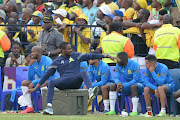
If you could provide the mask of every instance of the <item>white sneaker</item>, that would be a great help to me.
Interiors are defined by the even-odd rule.
[[[97,87],[91,88],[90,87],[88,91],[89,93],[89,99],[95,99],[95,98],[99,91],[99,87],[95,86]]]

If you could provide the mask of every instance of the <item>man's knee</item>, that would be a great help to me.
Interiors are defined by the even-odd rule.
[[[102,91],[107,91],[110,87],[107,83],[106,85],[100,86],[101,91],[104,92]]]
[[[117,85],[115,83],[110,86],[110,91],[116,91],[117,87]]]
[[[21,82],[21,86],[29,86],[32,82],[28,80],[25,80]]]
[[[149,87],[145,87],[144,89],[144,93],[150,93],[150,88]]]
[[[164,85],[162,86],[158,86],[158,91],[162,91],[160,92],[165,91],[163,92],[168,91],[168,86]]]
[[[136,92],[138,90],[138,86],[136,84],[132,84],[134,85],[131,85],[131,92]]]

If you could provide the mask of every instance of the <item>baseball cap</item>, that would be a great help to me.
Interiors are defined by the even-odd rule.
[[[108,16],[113,20],[114,17],[116,17],[112,14],[106,14],[104,15]]]
[[[59,9],[51,11],[55,14],[58,14],[64,17],[68,16],[67,15],[67,14],[66,10],[62,9]]]
[[[111,10],[108,5],[104,5],[98,8],[104,13],[102,14],[111,14]]]
[[[78,22],[78,19],[84,19],[88,24],[88,17],[83,14],[82,14],[76,19]]]
[[[45,2],[44,4],[43,2],[43,7],[45,7],[45,5],[49,6],[53,6],[51,7],[55,8],[55,5],[51,2]]]
[[[6,14],[3,10],[0,10],[0,17],[4,20],[5,20]]]
[[[118,16],[123,17],[123,12],[119,10],[114,10],[114,11],[117,15]]]
[[[43,19],[43,14],[39,11],[35,11],[32,15],[32,16],[36,16],[42,19]]]
[[[43,22],[53,22],[53,20],[52,16],[44,16],[43,18]]]
[[[71,9],[71,11],[75,13],[78,17],[82,14],[83,14],[81,9]]]

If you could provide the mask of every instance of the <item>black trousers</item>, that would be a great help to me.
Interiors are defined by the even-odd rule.
[[[160,63],[161,63],[165,64],[168,68],[169,69],[179,68],[179,63],[174,61],[163,59],[160,59],[156,60]]]
[[[1,73],[1,79],[2,85],[3,87],[4,77],[4,58],[1,58],[0,56],[0,61]]]

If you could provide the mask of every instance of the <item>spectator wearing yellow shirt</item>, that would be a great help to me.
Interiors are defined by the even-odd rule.
[[[106,5],[108,5],[111,10],[111,13],[115,12],[113,11],[115,10],[119,10],[119,6],[115,3],[110,0],[104,0],[104,1],[101,5],[101,6]]]
[[[123,21],[130,20],[134,19],[133,18],[134,13],[134,9],[130,6],[132,6],[133,0],[122,0],[121,3],[121,7],[125,9],[124,16],[123,17]]]
[[[37,40],[40,34],[40,33],[43,29],[42,30],[42,26],[28,26],[27,29],[27,39],[28,41],[33,43],[37,43]],[[29,22],[29,25],[43,25],[43,20],[42,22],[43,14],[39,11],[35,11],[32,15],[32,21]]]
[[[4,25],[4,22],[3,21],[5,20],[6,14],[3,10],[0,10],[0,25]],[[5,26],[0,26],[0,30],[3,31],[5,31]]]
[[[77,5],[79,4],[74,3],[74,0],[64,0],[64,4],[63,4],[58,8],[63,9],[65,9],[70,16],[72,13],[72,11],[70,11],[76,9],[80,9],[82,8]]]
[[[134,19],[138,18],[137,17],[137,15],[140,9],[147,9],[148,5],[146,0],[134,0],[133,3],[133,7],[135,11],[133,18]]]
[[[76,27],[74,30],[75,32],[74,36],[73,36],[75,41],[76,38],[76,33],[77,35],[77,52],[85,53],[89,53],[90,51],[90,41],[92,37],[92,31],[88,28],[84,26],[82,26],[78,27],[80,26]],[[78,18],[77,21],[77,25],[88,25],[88,19],[85,15],[81,14]]]

